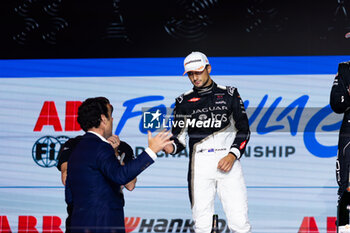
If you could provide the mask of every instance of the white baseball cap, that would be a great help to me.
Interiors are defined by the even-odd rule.
[[[204,54],[200,52],[193,52],[187,56],[184,61],[184,67],[185,71],[183,74],[184,76],[187,72],[192,71],[202,71],[205,69],[206,65],[209,65],[209,63],[208,59],[205,54]]]

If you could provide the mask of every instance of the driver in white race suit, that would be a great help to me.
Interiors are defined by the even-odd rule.
[[[174,112],[174,119],[172,131],[174,143],[169,145],[163,150],[167,153],[176,154],[183,150],[186,146],[186,136],[189,140],[190,158],[188,176],[188,186],[193,218],[195,223],[195,232],[200,233],[207,233],[211,231],[215,194],[217,193],[220,199],[228,221],[228,226],[232,232],[247,233],[252,231],[248,218],[247,193],[241,165],[239,160],[244,152],[250,136],[249,123],[242,100],[236,88],[217,85],[210,77],[211,67],[206,56],[200,52],[193,52],[185,58],[184,63],[185,72],[193,85],[193,89],[177,97]]]

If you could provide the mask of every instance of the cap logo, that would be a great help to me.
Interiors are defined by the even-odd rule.
[[[190,61],[186,63],[185,62],[185,66],[191,63],[197,62],[201,62],[201,59],[197,59],[195,60]]]
[[[195,70],[199,70],[198,71],[203,69],[205,67],[203,66],[200,67]]]

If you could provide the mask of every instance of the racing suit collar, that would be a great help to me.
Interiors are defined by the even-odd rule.
[[[212,83],[210,86],[200,88],[194,87],[193,88],[194,92],[200,96],[202,96],[210,94],[213,92],[214,87],[218,86],[217,85],[213,80]]]

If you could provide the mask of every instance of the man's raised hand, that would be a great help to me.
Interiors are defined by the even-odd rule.
[[[157,136],[152,137],[152,134],[149,130],[148,133],[148,143],[149,147],[153,152],[157,153],[162,150],[163,150],[165,146],[170,145],[173,141],[169,140],[172,136],[173,135],[164,129],[156,135]]]

